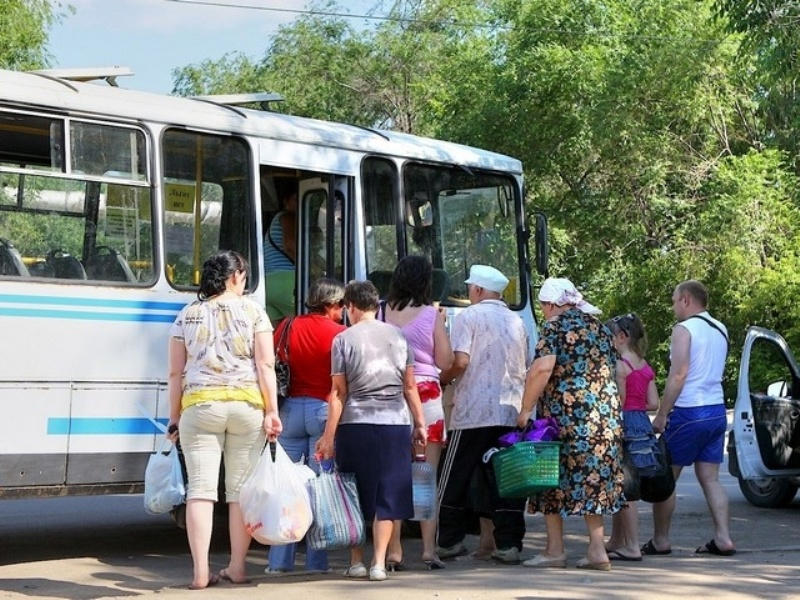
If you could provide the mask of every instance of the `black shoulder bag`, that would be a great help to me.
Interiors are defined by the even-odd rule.
[[[290,330],[294,317],[289,317],[281,333],[275,353],[276,357],[275,364],[275,370],[277,385],[277,392],[279,407],[280,407],[289,394],[291,376],[289,362],[289,336]]]

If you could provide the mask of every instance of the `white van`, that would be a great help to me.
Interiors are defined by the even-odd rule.
[[[795,497],[800,481],[800,370],[791,350],[782,336],[772,331],[759,327],[750,327],[746,335],[740,364],[733,430],[729,436],[728,444],[730,473],[737,478],[742,492],[749,502],[759,507],[776,507],[788,505]]]

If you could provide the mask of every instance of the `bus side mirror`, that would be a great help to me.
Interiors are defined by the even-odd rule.
[[[549,269],[549,255],[548,232],[548,225],[546,216],[542,213],[535,213],[535,229],[534,233],[535,253],[535,263],[537,272],[547,278]]]

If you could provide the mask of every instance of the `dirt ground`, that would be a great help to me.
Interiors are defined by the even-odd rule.
[[[88,526],[64,540],[49,524],[44,532],[30,525],[34,533],[22,538],[23,524],[10,525],[4,514],[0,528],[0,598],[58,598],[183,597],[232,598],[246,591],[248,598],[269,598],[278,592],[282,600],[340,597],[357,594],[359,598],[450,600],[526,600],[534,598],[673,598],[677,597],[746,598],[800,598],[800,501],[785,509],[756,509],[743,500],[734,480],[726,476],[723,481],[731,497],[732,529],[739,551],[733,558],[697,556],[693,550],[711,537],[711,523],[699,487],[689,472],[679,483],[678,511],[674,523],[672,556],[647,557],[640,563],[614,563],[610,573],[586,572],[573,568],[585,550],[586,538],[582,519],[567,520],[568,569],[537,570],[467,559],[448,562],[446,570],[429,572],[419,559],[420,540],[405,541],[406,562],[411,569],[391,576],[386,582],[349,581],[339,574],[347,564],[347,552],[335,552],[331,558],[332,573],[306,576],[302,571],[279,577],[265,576],[266,557],[263,548],[254,546],[249,555],[250,584],[245,586],[219,585],[198,593],[185,589],[192,571],[184,537],[162,522],[130,523],[117,540],[108,540],[108,526],[92,524],[92,516],[83,512]],[[523,558],[531,557],[543,548],[545,539],[543,518],[529,515]],[[647,541],[652,525],[648,505],[639,503],[641,539]],[[211,565],[217,569],[225,565],[224,538],[217,539]],[[470,536],[466,543],[475,548],[478,539]],[[44,514],[40,522],[49,523]]]

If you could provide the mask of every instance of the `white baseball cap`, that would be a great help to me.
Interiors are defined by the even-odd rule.
[[[465,280],[465,284],[473,284],[493,292],[502,293],[509,283],[509,279],[503,275],[503,273],[491,266],[475,264],[470,267],[469,278]]]

